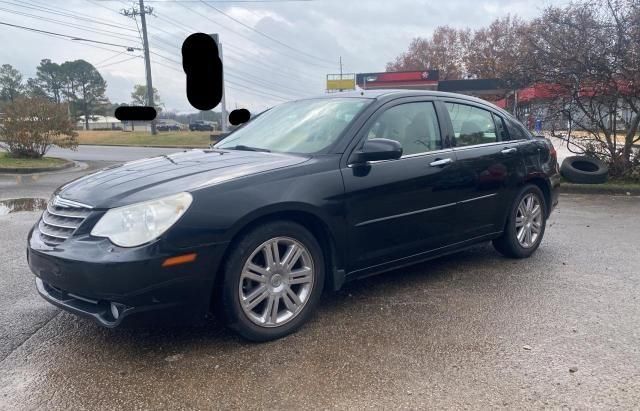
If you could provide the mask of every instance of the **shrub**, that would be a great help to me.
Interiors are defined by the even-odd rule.
[[[42,157],[49,149],[53,145],[63,148],[75,149],[78,145],[77,134],[74,130],[74,126],[69,118],[67,106],[63,104],[58,104],[43,98],[21,98],[5,107],[5,118],[0,129],[0,145],[8,151],[11,156],[37,158]]]

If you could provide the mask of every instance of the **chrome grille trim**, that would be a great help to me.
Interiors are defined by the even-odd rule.
[[[44,224],[48,226],[52,226],[60,228],[76,230],[77,226],[71,225],[66,225],[63,223],[56,223],[50,220],[47,220],[47,218],[45,218],[46,213],[43,213],[42,220]],[[47,217],[52,218],[50,217],[56,214],[51,214]],[[76,217],[74,218],[78,218],[80,217]]]
[[[64,199],[56,195],[51,202],[53,206],[57,207],[72,208],[79,208],[92,209],[93,207],[89,205],[87,205],[83,203],[77,202],[70,200]]]
[[[55,196],[47,205],[47,207],[42,216],[38,225],[42,241],[47,244],[53,246],[61,244],[75,232],[91,212],[92,207],[81,203],[65,199]]]
[[[48,237],[52,237],[54,238],[66,240],[71,233],[61,232],[55,229],[52,229],[42,221],[41,221],[39,225],[39,229],[41,233]]]
[[[62,212],[58,210],[54,210],[51,206],[52,205],[47,205],[47,212],[50,214],[61,217],[69,218],[84,219],[88,215],[90,211],[88,210],[85,212],[83,211],[76,215],[72,214],[74,211],[70,209],[70,210]]]

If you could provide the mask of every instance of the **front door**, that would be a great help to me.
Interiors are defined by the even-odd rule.
[[[365,166],[345,166],[342,170],[346,196],[345,200],[349,241],[349,271],[372,268],[383,263],[411,256],[451,243],[456,199],[450,172],[456,162],[452,149],[443,147],[440,127],[434,104],[430,101],[413,101],[409,102],[398,102],[382,107],[363,128],[359,136],[361,146],[365,139],[384,138],[399,141],[403,148],[403,155],[400,159],[372,162]]]

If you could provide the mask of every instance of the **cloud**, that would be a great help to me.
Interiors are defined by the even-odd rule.
[[[246,28],[208,6],[193,2],[150,2],[157,17],[149,16],[148,23],[152,56],[153,81],[167,108],[182,112],[193,110],[186,99],[184,77],[181,67],[180,44],[193,31],[218,32],[223,44],[227,85],[227,104],[231,110],[236,106],[258,111],[284,100],[323,94],[326,73],[338,73],[340,56],[345,72],[383,71],[386,63],[406,49],[411,39],[417,36],[427,36],[439,25],[478,28],[503,15],[516,14],[526,19],[536,16],[551,0],[535,6],[529,1],[494,0],[490,1],[451,0],[444,2],[409,0],[319,0],[311,2],[239,3],[211,3],[225,13],[264,34]],[[2,5],[5,9],[28,13],[66,22],[62,24],[0,11],[1,21],[119,44],[140,47],[139,35],[134,21],[119,14],[122,3],[105,1],[56,0],[35,3],[63,13],[81,13],[82,17],[76,19],[12,5]],[[37,65],[42,58],[49,58],[57,62],[82,58],[95,64],[124,51],[122,47],[105,46],[93,47],[81,43],[0,26],[0,34],[4,40],[0,54],[0,62],[15,65],[27,77],[33,76]],[[116,64],[109,64],[140,52],[126,53],[102,63],[98,68],[108,82],[108,97],[115,102],[129,101],[134,84],[144,84],[145,74],[143,60],[138,58]],[[116,26],[97,25],[96,21]]]

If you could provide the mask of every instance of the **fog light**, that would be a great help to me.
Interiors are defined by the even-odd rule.
[[[110,305],[111,313],[114,319],[117,320],[119,317],[120,313],[117,305],[116,304],[112,302]]]

